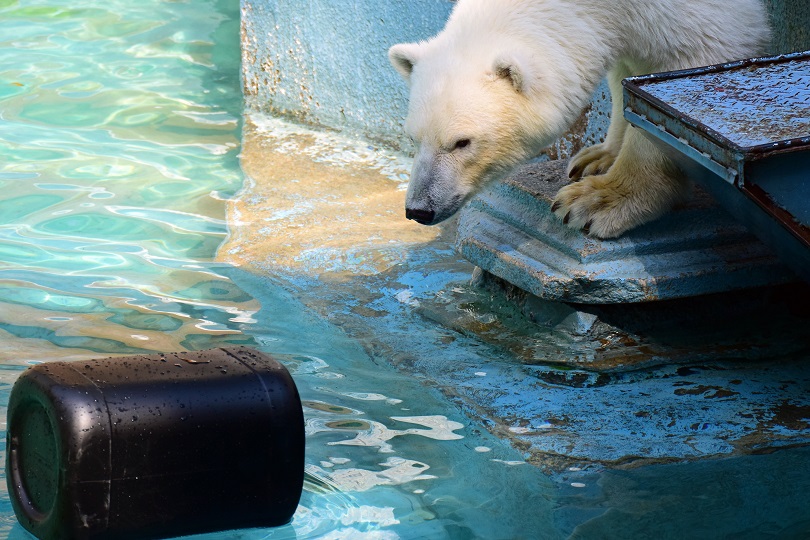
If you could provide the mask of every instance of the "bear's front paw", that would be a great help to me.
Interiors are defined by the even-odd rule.
[[[586,234],[602,239],[617,237],[641,222],[638,209],[634,208],[630,198],[608,181],[606,175],[587,177],[578,182],[567,185],[559,190],[551,207],[552,212],[562,219],[563,223],[574,229],[580,229]]]
[[[606,173],[613,164],[616,159],[616,154],[610,151],[604,143],[591,146],[583,149],[570,159],[567,169],[568,177],[576,180],[584,177]]]

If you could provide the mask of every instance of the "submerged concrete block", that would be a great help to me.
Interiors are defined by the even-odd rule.
[[[456,247],[464,257],[480,268],[542,299],[585,304],[625,303],[680,298],[792,282],[796,277],[779,262],[770,250],[727,214],[704,192],[697,189],[689,202],[656,221],[637,228],[617,239],[601,240],[589,237],[564,225],[550,211],[553,195],[568,181],[562,161],[528,164],[476,196],[461,213]]]

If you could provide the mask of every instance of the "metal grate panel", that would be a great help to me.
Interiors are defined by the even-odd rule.
[[[777,142],[806,137],[810,134],[810,63],[805,59],[796,59],[780,63],[754,64],[739,69],[713,72],[652,82],[643,86],[644,91],[652,97],[666,103],[694,121],[716,132],[740,148],[749,148]]]

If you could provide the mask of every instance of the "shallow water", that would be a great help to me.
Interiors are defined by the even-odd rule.
[[[301,505],[291,524],[274,530],[222,532],[200,538],[648,538],[661,537],[799,537],[810,529],[810,514],[802,496],[810,486],[805,449],[760,456],[610,471],[591,463],[547,475],[524,461],[524,455],[471,420],[467,411],[428,381],[391,366],[415,362],[422,335],[448,346],[438,351],[423,349],[422,356],[443,354],[476,377],[494,374],[510,360],[472,338],[456,335],[432,321],[396,315],[395,306],[417,306],[421,297],[450,286],[448,294],[475,297],[463,284],[471,268],[458,264],[446,244],[431,243],[441,233],[404,223],[398,211],[407,162],[363,145],[352,146],[267,119],[275,139],[266,143],[291,155],[303,154],[312,165],[278,168],[269,194],[244,202],[240,151],[246,168],[261,166],[262,151],[248,152],[242,146],[242,101],[238,75],[238,2],[209,0],[130,2],[0,0],[0,403],[6,404],[11,383],[28,364],[140,352],[194,350],[243,343],[273,354],[291,370],[304,401],[307,422],[307,478]],[[251,218],[227,200],[274,206],[263,224],[263,238],[240,236],[240,222]],[[0,538],[31,538],[16,523],[4,488],[0,499]],[[386,323],[369,334],[344,325],[344,319],[332,316],[337,307]],[[419,270],[425,260],[441,261],[433,281]],[[415,336],[392,351],[387,333]],[[482,325],[492,316],[485,310],[467,315]],[[353,284],[351,277],[368,276],[362,285]],[[261,139],[251,139],[253,151],[261,149]]]

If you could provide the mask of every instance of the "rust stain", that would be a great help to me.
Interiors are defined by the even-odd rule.
[[[794,431],[803,430],[810,428],[810,406],[806,405],[797,405],[784,400],[781,404],[773,409],[774,415],[772,419],[772,423]]]
[[[677,395],[699,395],[703,394],[704,399],[730,398],[741,393],[717,386],[711,386],[699,385],[692,388],[678,388],[673,392]]]

